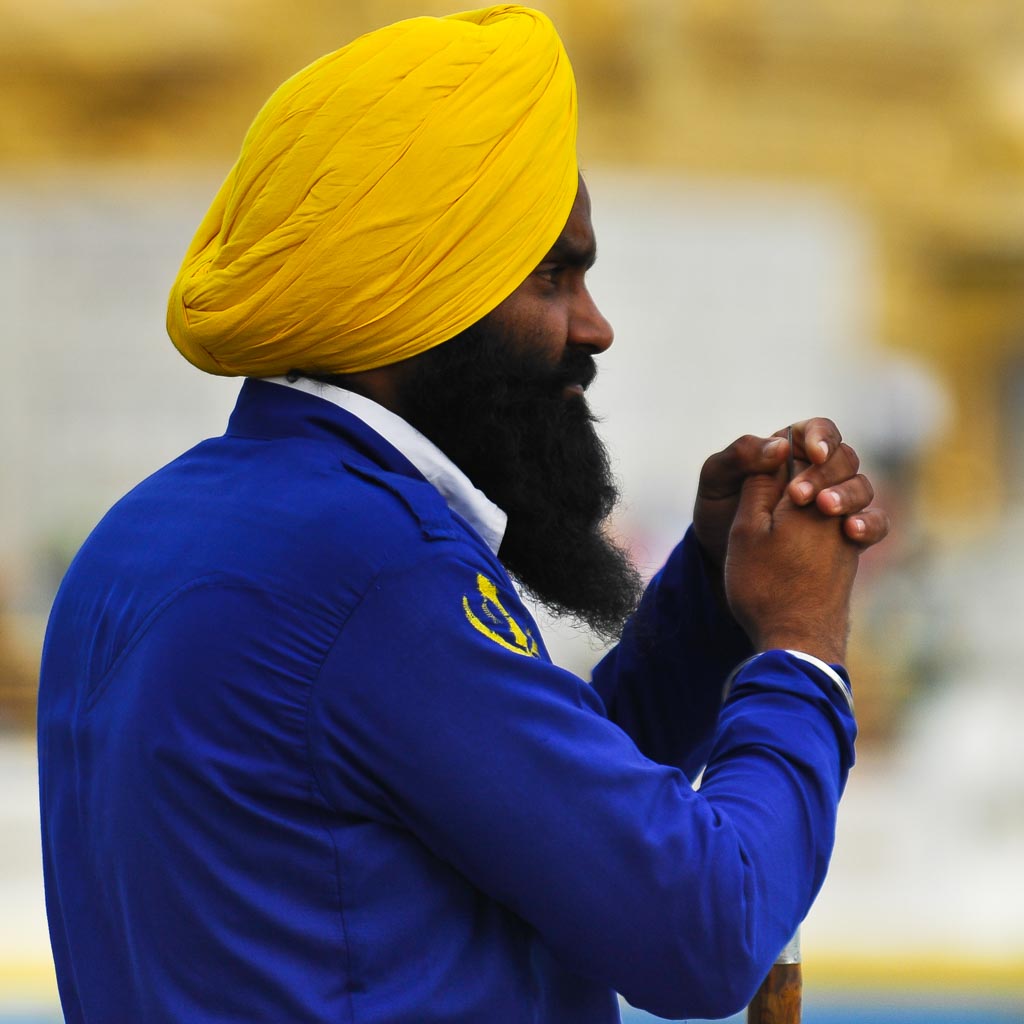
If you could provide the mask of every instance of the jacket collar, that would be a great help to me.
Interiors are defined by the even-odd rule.
[[[300,378],[294,381],[279,377],[245,381],[228,427],[228,435],[265,437],[342,435],[371,461],[395,472],[424,479],[434,486],[451,510],[463,518],[478,533],[496,556],[508,521],[505,513],[488,499],[444,453],[400,417],[371,400],[335,386]]]

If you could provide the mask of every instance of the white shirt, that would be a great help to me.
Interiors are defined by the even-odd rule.
[[[355,416],[404,455],[441,494],[450,508],[468,522],[481,536],[496,556],[507,524],[507,515],[485,496],[447,456],[423,435],[399,416],[370,399],[336,386],[300,377],[293,381],[284,376],[263,379],[272,383],[298,390],[330,402]]]

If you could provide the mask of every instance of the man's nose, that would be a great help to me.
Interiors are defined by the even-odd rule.
[[[602,353],[610,347],[614,339],[613,327],[600,311],[588,290],[584,287],[575,303],[570,324],[568,340],[570,344],[587,348],[596,353]]]

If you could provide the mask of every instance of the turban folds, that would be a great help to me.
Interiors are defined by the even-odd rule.
[[[300,71],[277,89],[251,124],[239,157],[192,240],[170,295],[167,330],[181,354],[203,370],[220,375],[274,376],[296,369],[330,373],[359,372],[414,356],[456,335],[506,299],[539,263],[566,224],[577,190],[575,83],[568,58],[551,22],[541,13],[511,4],[439,18],[415,18],[370,33]]]

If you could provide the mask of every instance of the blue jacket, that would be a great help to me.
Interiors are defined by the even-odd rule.
[[[263,382],[248,381],[224,437],[205,441],[136,487],[96,527],[70,568],[54,605],[45,645],[39,700],[39,756],[47,907],[60,992],[68,1024],[105,1023],[600,1024],[619,1020],[614,991],[662,1016],[722,1016],[741,1007],[809,907],[825,875],[855,730],[848,706],[822,671],[783,652],[768,652],[740,671],[723,708],[720,690],[729,670],[749,652],[738,627],[716,611],[694,542],[686,538],[654,580],[622,641],[596,668],[592,686],[550,663],[539,632],[494,554],[402,455],[355,417],[321,399]],[[708,761],[699,793],[690,779]]]

